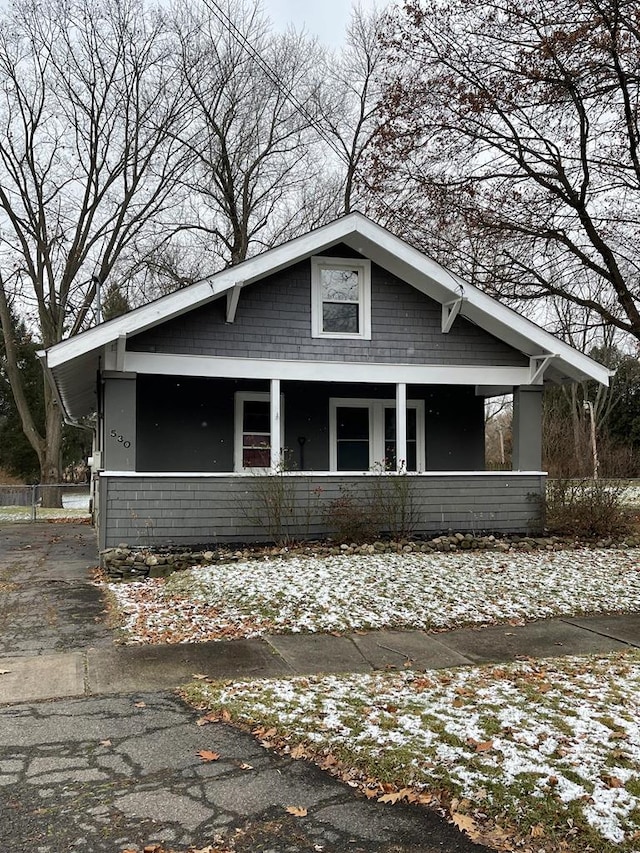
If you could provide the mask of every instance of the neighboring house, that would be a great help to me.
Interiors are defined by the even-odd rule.
[[[52,347],[42,357],[68,421],[97,414],[94,465],[96,517],[101,548],[119,544],[198,544],[269,539],[280,535],[311,536],[326,534],[339,511],[354,511],[381,497],[390,518],[381,523],[392,532],[400,517],[417,532],[466,531],[523,532],[538,529],[545,475],[541,470],[541,408],[543,383],[591,379],[606,386],[610,371],[454,275],[357,212]],[[484,471],[484,399],[506,393],[514,394],[513,471]]]

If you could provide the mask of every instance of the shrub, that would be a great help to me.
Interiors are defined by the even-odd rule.
[[[378,509],[377,516],[383,532],[389,535],[395,540],[411,537],[419,518],[418,506],[413,494],[413,482],[405,473],[391,476],[374,478],[374,501]]]
[[[547,482],[545,509],[547,529],[553,533],[586,537],[604,537],[621,536],[628,532],[631,526],[630,514],[623,504],[624,485],[614,481],[586,479],[577,480],[569,479],[554,479]]]
[[[367,497],[357,496],[345,487],[340,487],[340,496],[330,502],[325,511],[325,517],[335,539],[342,543],[363,543],[377,538],[380,528],[380,515],[378,502]]]

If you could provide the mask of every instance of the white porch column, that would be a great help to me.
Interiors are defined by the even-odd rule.
[[[280,379],[270,379],[270,463],[271,471],[274,472],[279,468],[281,460],[281,422]]]
[[[399,472],[406,469],[407,465],[407,392],[406,383],[396,383],[396,470]]]

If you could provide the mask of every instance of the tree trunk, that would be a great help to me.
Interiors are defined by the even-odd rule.
[[[61,477],[62,417],[57,403],[54,399],[48,386],[45,391],[46,418],[45,437],[40,444],[38,452],[41,472],[41,493],[42,505],[48,507],[62,507],[62,492],[59,486]]]

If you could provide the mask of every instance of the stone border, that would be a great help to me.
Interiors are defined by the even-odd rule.
[[[109,581],[130,581],[161,577],[199,565],[208,565],[259,559],[306,555],[318,556],[387,553],[424,553],[487,550],[505,553],[514,552],[554,551],[583,548],[606,548],[613,547],[625,549],[640,547],[640,535],[628,536],[620,540],[609,539],[585,540],[556,536],[534,537],[521,536],[503,537],[453,533],[424,540],[411,539],[396,541],[377,540],[367,544],[339,544],[329,541],[307,542],[286,546],[262,545],[240,546],[236,548],[222,547],[157,551],[142,547],[131,547],[124,543],[101,552],[101,565]]]

